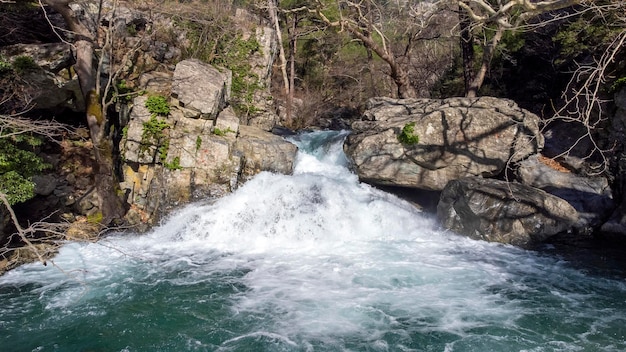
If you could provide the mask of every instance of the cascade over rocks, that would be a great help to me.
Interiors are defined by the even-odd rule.
[[[474,98],[452,98],[443,100],[374,98],[370,100],[361,121],[352,123],[353,133],[347,138],[344,148],[361,180],[373,184],[399,186],[429,190],[442,190],[449,181],[468,176],[492,177],[501,173],[509,162],[518,162],[539,151],[543,146],[543,138],[539,131],[537,116],[519,107],[510,100],[487,97]],[[419,137],[419,142],[413,145],[402,144],[398,139],[403,127],[410,123],[415,123],[414,134]]]
[[[101,4],[84,2],[70,4],[78,19],[95,32],[110,31],[114,49],[98,51],[98,73],[105,84],[108,77],[115,77],[110,85],[148,94],[136,98],[129,105],[130,93],[124,92],[124,98],[111,100],[108,112],[116,111],[119,115],[111,114],[111,135],[122,131],[122,140],[112,148],[102,148],[120,158],[119,170],[112,170],[121,178],[120,189],[124,194],[129,209],[126,220],[138,230],[146,229],[173,207],[193,200],[218,197],[233,190],[257,173],[266,171],[291,174],[297,147],[270,132],[280,121],[270,94],[271,75],[276,49],[275,30],[260,17],[244,10],[237,10],[237,31],[241,30],[242,40],[256,39],[259,47],[244,60],[251,65],[247,83],[256,87],[252,97],[245,97],[251,108],[241,122],[255,127],[240,126],[240,120],[229,103],[231,92],[232,73],[228,70],[211,66],[196,60],[180,61],[187,36],[168,14],[148,12],[116,2],[105,1]],[[64,43],[10,45],[0,48],[2,59],[12,63],[20,56],[27,65],[23,71],[17,64],[6,76],[5,92],[18,97],[18,103],[3,102],[4,113],[20,112],[27,109],[50,116],[72,113],[82,117],[86,107],[74,68],[73,49]],[[56,219],[85,224],[89,221],[97,222],[102,210],[93,190],[94,163],[89,136],[81,134],[81,140],[64,142],[60,158],[56,147],[47,157],[61,159],[51,163],[55,171],[34,178],[37,198],[29,201],[25,208],[31,217],[38,220],[57,210]],[[152,117],[145,104],[150,95],[168,96],[170,113],[156,118],[166,125],[160,137],[154,138],[145,133]],[[3,208],[0,212],[0,240],[11,226]],[[54,24],[61,29],[66,25],[60,15],[49,12]],[[82,237],[73,225],[66,235],[68,239]],[[82,232],[95,235],[100,231],[94,227]],[[74,35],[68,31],[70,43]],[[80,147],[81,153],[71,152]]]
[[[442,226],[455,232],[476,239],[510,244],[522,247],[528,247],[543,241],[556,234],[568,230],[579,221],[577,211],[566,201],[539,189],[517,183],[477,177],[468,177],[449,182],[442,192],[437,209],[437,214]]]

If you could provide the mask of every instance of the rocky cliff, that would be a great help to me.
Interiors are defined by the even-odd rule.
[[[175,206],[195,200],[216,198],[232,191],[252,176],[262,171],[282,173],[291,173],[297,149],[294,145],[258,127],[241,125],[238,118],[228,104],[230,94],[231,74],[228,70],[216,68],[196,60],[184,60],[177,64],[171,80],[171,92],[167,100],[170,112],[157,117],[149,108],[150,92],[133,100],[130,117],[121,143],[124,179],[120,185],[127,196],[130,210],[126,218],[133,224],[154,222],[163,213]]]
[[[90,3],[74,3],[70,5],[79,20],[87,24],[91,31],[102,34],[97,58],[102,102],[109,121],[109,136],[114,140],[114,149],[105,151],[118,156],[117,174],[120,181],[120,196],[125,199],[127,208],[126,225],[145,230],[174,207],[191,201],[213,199],[232,191],[254,175],[262,171],[290,173],[296,152],[295,146],[268,132],[280,122],[270,95],[270,77],[276,51],[276,33],[262,18],[240,9],[220,14],[232,19],[234,27],[227,29],[237,53],[220,59],[223,64],[239,69],[236,73],[224,66],[208,64],[196,59],[183,60],[190,52],[197,29],[190,21],[198,19],[181,9],[177,16],[191,16],[183,20],[127,4],[104,2],[102,10]],[[31,115],[59,116],[64,122],[80,126],[74,131],[68,130],[68,138],[58,145],[47,146],[38,151],[51,167],[34,179],[36,199],[15,206],[21,218],[38,220],[52,214],[49,221],[67,221],[88,226],[71,226],[64,236],[69,239],[84,239],[98,235],[99,208],[93,185],[94,157],[88,133],[82,126],[86,107],[73,65],[71,45],[60,42],[9,45],[0,48],[0,61],[6,66],[21,60],[29,65],[11,74],[14,78],[6,88],[20,92],[3,102],[2,107],[7,112],[28,110]],[[65,26],[59,14],[49,12],[50,19],[57,27]],[[0,231],[10,224],[7,212],[0,213]],[[154,101],[162,105],[155,111]],[[236,94],[232,84],[238,84]]]

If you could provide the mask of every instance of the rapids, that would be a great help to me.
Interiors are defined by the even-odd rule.
[[[66,243],[48,267],[35,263],[22,266],[0,277],[0,351],[565,351],[626,351],[626,285],[623,279],[584,270],[560,258],[507,246],[471,240],[440,230],[432,219],[398,198],[361,183],[349,170],[341,148],[346,132],[315,132],[293,138],[300,150],[293,176],[261,173],[232,194],[214,202],[196,203],[179,210],[153,231],[143,235],[125,233],[109,236],[97,243]]]

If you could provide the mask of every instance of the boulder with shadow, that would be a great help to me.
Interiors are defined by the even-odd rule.
[[[502,173],[507,166],[538,152],[543,146],[543,137],[538,129],[539,117],[519,107],[510,100],[487,97],[474,98],[453,98],[440,100],[428,99],[406,99],[372,98],[361,120],[352,123],[353,133],[347,138],[344,148],[361,180],[374,185],[399,186],[419,189],[441,191],[451,180],[471,176],[493,177]],[[399,137],[407,125],[413,125],[412,135],[417,137],[418,141],[410,144],[402,142]]]
[[[474,239],[504,243],[527,248],[544,241],[552,236],[570,229],[579,221],[578,211],[566,201],[541,190],[518,183],[475,177],[468,177],[449,182],[442,192],[437,209],[437,215],[443,227]]]

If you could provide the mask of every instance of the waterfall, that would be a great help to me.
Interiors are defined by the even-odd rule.
[[[51,265],[26,264],[0,277],[0,344],[4,351],[68,351],[91,350],[122,351],[501,351],[626,351],[626,285],[623,280],[589,273],[559,259],[508,246],[471,240],[440,230],[434,220],[405,201],[358,181],[350,171],[341,147],[347,132],[314,132],[292,138],[300,148],[293,176],[262,172],[233,193],[212,203],[195,203],[181,209],[148,234],[117,234],[95,243],[69,243],[63,246]]]

